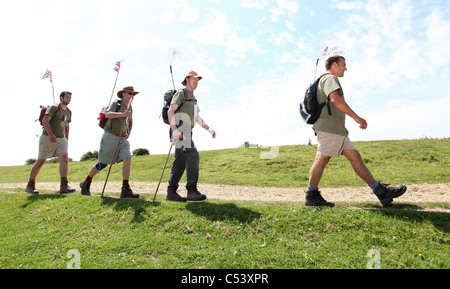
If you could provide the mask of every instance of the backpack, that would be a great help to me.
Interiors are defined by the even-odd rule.
[[[328,96],[325,103],[319,103],[317,99],[317,87],[320,80],[324,75],[322,75],[307,88],[303,102],[300,103],[299,109],[302,120],[309,124],[314,124],[320,116],[323,108],[327,106],[328,111],[329,115],[332,115],[330,105],[330,99]]]
[[[103,129],[104,129],[105,126],[108,120],[105,116],[108,108],[107,107],[103,107],[102,111],[97,119],[99,120],[99,127]],[[115,112],[118,112],[120,109],[121,105],[121,101],[119,98],[117,101]]]
[[[162,116],[164,123],[168,124],[169,125],[168,113],[171,103],[173,97],[177,91],[178,90],[169,90],[165,93],[164,98],[164,104],[162,110]],[[178,107],[177,112],[185,102],[187,98],[187,93],[186,89],[183,89],[184,93],[184,97],[182,102],[180,106]]]
[[[40,114],[38,119],[41,125],[42,127],[43,125],[43,123],[42,122],[44,117],[47,110],[50,106],[44,107],[46,106],[41,105],[40,107],[41,109]],[[60,109],[60,104],[59,104],[55,113],[56,114]]]

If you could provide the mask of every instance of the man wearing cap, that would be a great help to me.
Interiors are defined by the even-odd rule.
[[[130,146],[128,139],[133,125],[132,116],[132,107],[127,108],[134,96],[140,92],[135,92],[133,86],[125,87],[125,88],[117,93],[119,100],[113,101],[104,116],[108,119],[104,127],[104,132],[100,146],[98,163],[94,165],[84,181],[80,183],[81,194],[90,196],[90,187],[93,177],[95,176],[109,164],[113,164],[117,162],[123,162],[122,174],[123,181],[120,198],[139,198],[139,194],[134,194],[130,188],[129,181],[131,166],[131,155]],[[118,142],[119,144],[115,159],[113,159]]]
[[[39,140],[39,154],[37,160],[31,169],[29,181],[25,190],[27,192],[33,194],[38,194],[39,192],[35,186],[35,180],[40,170],[45,163],[47,158],[52,158],[57,156],[60,164],[59,169],[61,180],[60,189],[59,193],[70,193],[76,191],[68,185],[67,177],[68,175],[68,140],[70,127],[71,117],[72,114],[68,106],[71,100],[72,93],[64,90],[60,95],[60,104],[55,104],[48,107],[42,120],[43,129],[42,134]]]
[[[214,139],[217,133],[209,127],[199,115],[200,110],[197,105],[197,100],[194,93],[199,81],[203,78],[194,71],[190,71],[181,84],[186,88],[178,91],[173,97],[168,113],[171,130],[171,134],[176,145],[175,155],[169,179],[169,184],[166,199],[172,201],[184,202],[189,201],[201,201],[206,199],[206,195],[200,193],[197,188],[197,184],[199,176],[199,155],[192,139],[192,131],[196,122],[210,133]],[[187,198],[181,197],[177,192],[179,182],[184,172],[186,169],[187,177],[187,182],[186,186],[187,192]]]

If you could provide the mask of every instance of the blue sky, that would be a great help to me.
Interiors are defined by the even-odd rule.
[[[217,133],[216,140],[198,126],[194,130],[194,140],[199,150],[205,150],[237,147],[246,141],[265,146],[307,144],[309,139],[316,143],[311,128],[299,119],[298,106],[306,88],[314,77],[315,63],[322,40],[345,40],[348,72],[341,81],[347,101],[356,113],[368,121],[368,130],[361,131],[352,119],[346,118],[352,141],[450,137],[450,95],[450,4],[445,1],[363,1],[215,0],[123,1],[119,0],[81,1],[18,0],[0,3],[1,51],[3,68],[0,72],[1,96],[4,107],[4,133],[0,166],[22,164],[29,158],[37,158],[40,125],[34,122],[39,114],[39,105],[52,104],[52,91],[49,79],[41,80],[47,68],[52,71],[56,98],[63,89],[73,92],[71,107],[73,114],[69,144],[69,157],[77,160],[87,151],[98,150],[102,131],[97,125],[97,117],[102,107],[108,104],[116,75],[113,69],[116,61],[124,59],[115,92],[130,84],[140,93],[133,102],[134,126],[130,141],[132,148],[148,148],[151,154],[166,154],[169,148],[168,127],[159,119],[164,92],[172,87],[169,69],[169,50],[175,48],[184,52],[183,57],[172,66],[176,85],[179,89],[185,74],[193,69],[204,77],[195,93],[199,101],[200,114]],[[319,62],[319,74],[324,72],[323,62]]]

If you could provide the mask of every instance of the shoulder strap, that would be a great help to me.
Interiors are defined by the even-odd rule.
[[[187,89],[183,88],[182,91],[183,89],[184,95],[183,100],[181,104],[177,109],[175,113],[179,111],[183,104],[186,102],[187,98]]]

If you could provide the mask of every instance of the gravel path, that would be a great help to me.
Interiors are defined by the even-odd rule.
[[[199,191],[207,195],[209,199],[231,200],[274,201],[285,201],[304,202],[304,188],[285,188],[237,186],[206,184],[198,184]],[[408,191],[401,197],[395,200],[394,203],[450,202],[450,183],[442,184],[424,184],[408,185]],[[321,188],[321,192],[325,199],[334,202],[360,202],[377,201],[375,196],[368,187],[345,187],[343,188]],[[133,191],[140,194],[149,194],[153,195],[157,187],[157,183],[140,182],[130,182]],[[24,189],[27,184],[21,183],[0,184],[0,190],[7,192],[15,192],[10,189]],[[108,182],[105,192],[106,196],[112,192],[120,193],[121,182]],[[41,190],[46,190],[55,191],[59,190],[59,183],[37,183],[37,188]],[[104,181],[94,181],[91,187],[91,192],[95,195],[100,194],[103,188]],[[165,195],[167,184],[163,182],[159,189],[158,195]],[[184,184],[180,184],[179,194],[185,197],[186,191],[184,188]],[[74,182],[71,185],[80,192],[79,184]]]

